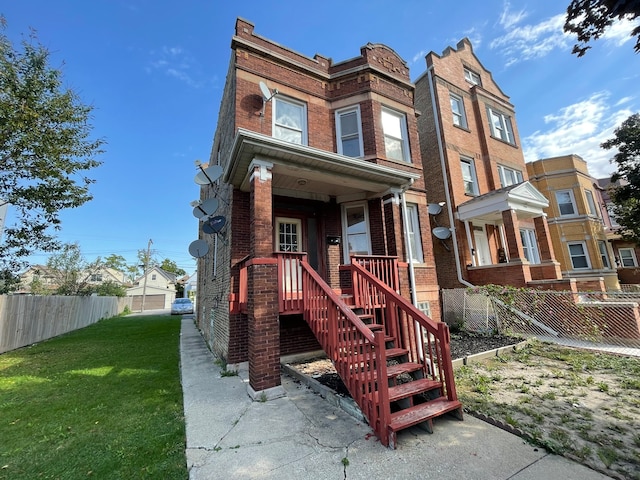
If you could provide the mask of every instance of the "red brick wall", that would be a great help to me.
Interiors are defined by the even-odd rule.
[[[281,355],[288,355],[313,351],[322,349],[310,328],[301,315],[280,316],[280,347]]]

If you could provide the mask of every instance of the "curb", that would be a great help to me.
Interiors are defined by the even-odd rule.
[[[457,368],[464,365],[468,365],[469,363],[473,363],[478,362],[485,359],[493,357],[498,357],[505,353],[516,351],[521,348],[527,345],[528,341],[526,340],[515,344],[501,347],[476,354],[471,355],[461,358],[456,359],[452,361],[453,368]]]

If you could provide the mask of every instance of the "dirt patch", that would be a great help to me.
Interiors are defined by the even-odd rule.
[[[570,457],[615,478],[640,479],[640,359],[613,355],[534,342],[516,352],[456,369],[456,384],[459,397],[467,409],[499,423],[552,452]]]

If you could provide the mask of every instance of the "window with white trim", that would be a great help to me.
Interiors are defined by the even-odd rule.
[[[487,107],[489,121],[491,133],[491,136],[511,144],[516,144],[511,121],[511,117],[490,107]]]
[[[352,157],[359,157],[363,156],[363,148],[360,111],[359,106],[354,106],[336,111],[335,115],[336,127],[337,145],[338,153]]]
[[[637,259],[633,248],[618,248],[620,260],[622,267],[637,267],[638,265]]]
[[[473,196],[478,196],[478,188],[476,175],[475,170],[474,163],[472,159],[465,158],[461,158],[461,165],[462,177],[464,185],[465,194]]]
[[[521,171],[500,165],[498,165],[498,170],[501,186],[501,187],[505,187],[509,186],[523,182],[523,176]]]
[[[615,213],[614,210],[614,204],[610,203],[606,203],[606,209],[609,217],[610,223],[612,227],[618,227],[620,226],[616,219]]]
[[[573,269],[591,269],[585,242],[573,242],[567,244],[572,264]]]
[[[561,216],[575,215],[576,213],[575,201],[571,190],[560,190],[555,192],[556,199],[558,206],[559,211]]]
[[[535,230],[531,229],[526,229],[522,228],[524,229],[520,229],[520,233],[523,250],[524,255],[527,261],[532,264],[540,264],[540,258],[535,234]]]
[[[467,127],[467,123],[466,116],[464,108],[464,103],[463,98],[450,92],[450,102],[453,119],[453,124],[466,129]]]
[[[387,158],[396,160],[410,162],[409,151],[407,140],[407,133],[406,118],[404,114],[387,108],[382,108],[382,123],[385,145],[385,153]]]
[[[594,199],[593,193],[589,190],[585,190],[585,194],[588,212],[589,215],[598,217],[596,206]]]
[[[342,212],[343,237],[346,241],[343,242],[344,247],[345,263],[349,263],[350,256],[355,255],[371,255],[371,246],[368,219],[368,209],[366,203],[344,205]]]
[[[603,268],[609,269],[610,268],[610,264],[608,251],[607,249],[606,242],[601,240],[597,242],[602,262]]]
[[[464,70],[464,76],[466,81],[474,85],[482,85],[481,80],[481,78],[479,74],[465,67]]]
[[[303,145],[307,145],[307,129],[306,104],[290,99],[286,99],[280,96],[273,98],[274,103],[273,124],[273,137],[284,140],[289,142]]]
[[[406,203],[407,217],[407,230],[411,251],[411,259],[413,263],[423,263],[424,261],[418,213],[418,205],[413,203]]]

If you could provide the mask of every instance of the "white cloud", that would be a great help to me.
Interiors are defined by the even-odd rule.
[[[172,47],[164,46],[158,51],[152,51],[150,55],[154,58],[149,63],[148,72],[159,71],[169,76],[177,79],[192,87],[196,87],[200,86],[200,82],[196,81],[193,77],[194,64],[196,63],[190,55],[180,47]]]
[[[628,20],[616,21],[608,28],[602,36],[601,39],[607,42],[613,43],[614,46],[618,47],[632,40],[631,31],[639,25],[640,25],[640,21],[637,19],[632,21]]]
[[[597,178],[609,176],[616,168],[610,164],[610,160],[617,151],[601,149],[600,144],[613,136],[614,130],[629,116],[633,113],[631,109],[624,107],[625,98],[613,104],[610,103],[610,93],[605,91],[595,93],[585,100],[569,105],[561,109],[556,113],[546,115],[544,119],[545,127],[544,131],[539,130],[523,139],[523,148],[526,162],[546,158],[571,154],[579,155],[587,162],[590,174]]]
[[[505,2],[503,11],[500,16],[499,23],[501,25],[506,29],[510,28],[521,21],[527,17],[528,13],[524,10],[517,12],[510,12],[510,2]]]
[[[412,59],[411,63],[414,64],[417,62],[422,61],[424,64],[424,60],[427,52],[424,50],[422,50],[420,51],[412,57]]]

